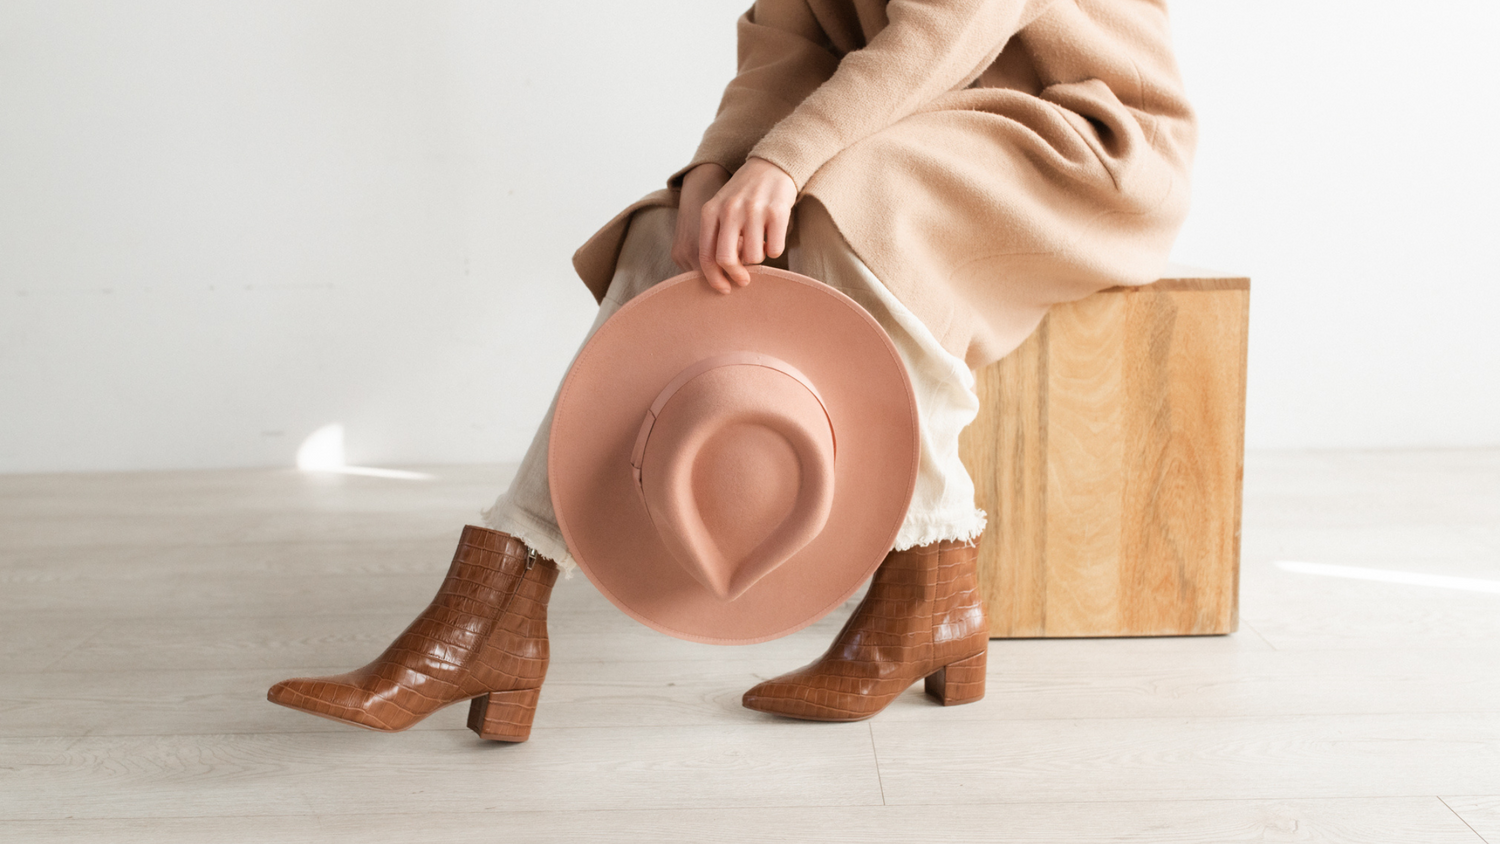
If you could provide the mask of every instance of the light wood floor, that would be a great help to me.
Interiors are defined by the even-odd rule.
[[[727,649],[676,641],[643,628],[608,606],[581,576],[560,583],[553,604],[553,662],[530,743],[485,744],[464,728],[465,707],[446,709],[404,735],[368,733],[282,709],[264,701],[266,687],[288,675],[342,671],[367,661],[425,605],[444,571],[458,529],[506,482],[506,467],[438,467],[431,482],[257,471],[0,477],[0,841],[709,842],[745,841],[1182,842],[1500,842],[1500,594],[1289,573],[1273,563],[1292,560],[1500,581],[1500,451],[1252,454],[1247,466],[1241,632],[1222,638],[992,641],[987,699],[946,710],[912,690],[873,721],[852,724],[793,723],[740,708],[743,688],[816,657],[842,621],[843,611],[799,634],[763,645]]]

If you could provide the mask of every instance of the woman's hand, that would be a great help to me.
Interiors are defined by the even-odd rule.
[[[688,173],[684,181],[673,253],[674,260],[683,268],[695,267],[702,270],[710,286],[722,293],[729,293],[734,285],[745,286],[751,279],[745,265],[759,264],[769,257],[779,257],[784,250],[791,210],[798,192],[791,176],[764,159],[751,158],[707,200],[700,199],[710,186],[727,172],[717,165],[701,165]],[[695,222],[691,203],[702,202]],[[690,255],[687,250],[695,238],[697,247]]]

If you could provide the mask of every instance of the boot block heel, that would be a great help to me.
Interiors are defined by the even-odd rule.
[[[482,739],[509,742],[521,742],[528,739],[538,700],[540,688],[513,691],[493,692],[472,699],[467,723],[469,728],[478,734]]]
[[[925,678],[925,692],[940,701],[943,705],[948,706],[975,702],[984,697],[987,651],[950,664]]]

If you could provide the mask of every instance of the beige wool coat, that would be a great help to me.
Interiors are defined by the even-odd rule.
[[[577,250],[574,267],[598,300],[607,290],[631,214],[645,207],[676,204],[681,175],[701,162],[715,162],[734,172],[750,155],[771,161],[793,176],[801,202],[811,197],[824,204],[853,250],[948,350],[976,368],[1006,355],[1033,331],[1050,305],[1081,298],[1106,287],[1147,283],[1157,278],[1185,214],[1196,127],[1171,50],[1165,0],[758,0],[738,22],[738,69],[693,159],[660,190],[631,205]]]

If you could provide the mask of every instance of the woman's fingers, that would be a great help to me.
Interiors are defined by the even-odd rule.
[[[766,258],[766,221],[769,215],[764,205],[758,203],[750,211],[741,235],[739,257],[745,265],[754,265],[762,263]]]
[[[764,229],[766,236],[764,255],[771,258],[777,258],[784,254],[790,219],[789,210],[773,205],[770,210]]]
[[[714,257],[723,274],[736,285],[743,286],[749,283],[750,279],[748,271],[741,260],[741,247],[746,235],[746,221],[741,207],[731,207],[726,216],[721,212],[721,221],[717,235]]]
[[[788,175],[773,164],[753,157],[703,206],[698,235],[698,262],[710,285],[721,292],[729,292],[733,286],[745,286],[752,280],[746,265],[761,264],[768,257],[778,257],[784,250],[791,208],[796,198],[796,186]]]
[[[708,284],[717,291],[728,294],[733,287],[718,262],[716,252],[719,229],[718,213],[711,201],[704,207],[698,247],[698,256],[700,267]]]

